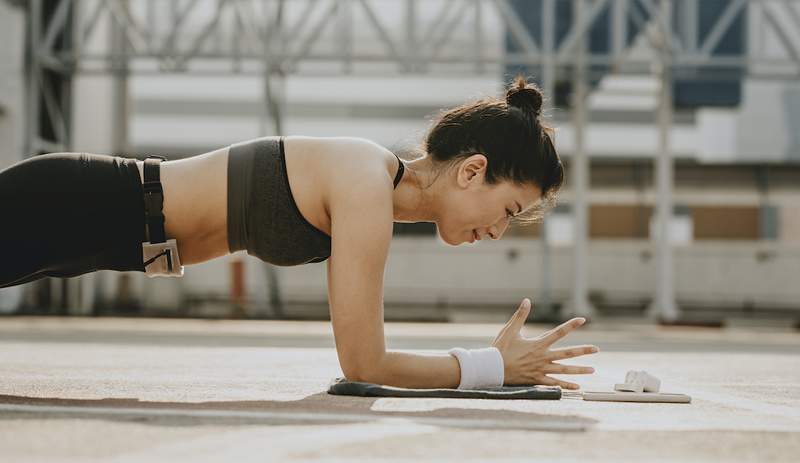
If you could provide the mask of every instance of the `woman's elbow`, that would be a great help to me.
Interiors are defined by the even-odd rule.
[[[345,378],[350,381],[374,383],[381,384],[381,378],[383,377],[382,362],[373,360],[368,362],[353,362],[346,365],[342,365],[342,368]]]
[[[349,381],[354,382],[373,382],[369,379],[369,373],[365,371],[361,370],[354,369],[350,369],[344,371],[345,378]]]

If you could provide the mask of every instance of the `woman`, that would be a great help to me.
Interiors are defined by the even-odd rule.
[[[511,220],[537,220],[552,203],[563,181],[563,169],[551,139],[540,119],[542,93],[519,75],[503,99],[485,98],[444,112],[425,138],[423,156],[407,163],[380,145],[359,138],[266,137],[160,165],[166,238],[176,239],[181,262],[189,266],[240,250],[281,266],[327,261],[330,312],[341,368],[348,379],[405,387],[428,388],[451,387],[467,388],[520,384],[539,384],[578,388],[577,384],[552,378],[545,374],[587,374],[593,368],[558,364],[554,361],[596,352],[596,346],[549,349],[550,345],[586,321],[577,317],[533,340],[518,334],[531,309],[527,298],[490,346],[484,349],[451,349],[447,355],[423,355],[386,351],[383,332],[382,281],[394,222],[436,222],[439,236],[450,245],[502,236]],[[143,271],[142,243],[147,241],[144,213],[142,161],[103,155],[63,153],[32,157],[0,172],[0,199],[8,225],[2,228],[3,243],[14,251],[2,264],[0,287],[19,284],[46,276],[70,277],[101,269]]]

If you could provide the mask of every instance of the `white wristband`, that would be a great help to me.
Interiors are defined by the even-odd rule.
[[[460,347],[456,347],[449,350],[448,353],[456,357],[460,365],[461,373],[460,383],[457,389],[470,389],[502,386],[504,382],[504,364],[502,356],[499,350],[495,347],[468,350]]]

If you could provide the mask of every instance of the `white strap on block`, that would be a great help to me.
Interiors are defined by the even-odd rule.
[[[660,389],[660,380],[645,371],[639,371],[631,370],[626,374],[625,383],[615,385],[614,389],[618,391],[637,392],[658,392]]]
[[[499,350],[495,347],[490,347],[478,349],[467,349],[456,347],[449,350],[448,353],[454,356],[458,359],[461,370],[461,377],[458,389],[471,389],[502,386],[504,382],[504,364],[502,356]]]

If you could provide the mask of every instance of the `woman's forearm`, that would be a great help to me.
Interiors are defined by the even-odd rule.
[[[416,354],[392,351],[387,351],[378,367],[373,369],[367,380],[372,383],[409,388],[457,388],[460,382],[460,366],[458,360],[450,354]]]

